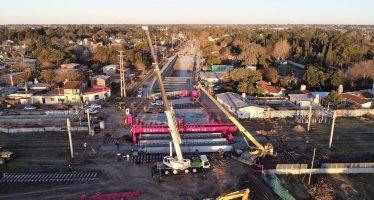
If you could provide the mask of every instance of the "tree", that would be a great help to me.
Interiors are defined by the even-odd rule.
[[[328,74],[324,72],[313,66],[309,66],[307,70],[306,70],[304,74],[303,79],[309,87],[314,88],[314,89],[318,88],[320,89],[324,87],[328,78]]]
[[[263,74],[266,80],[272,82],[274,84],[278,82],[279,80],[279,71],[277,69],[273,68],[266,68],[263,72]]]
[[[335,91],[331,91],[329,94],[324,100],[326,103],[324,104],[329,104],[335,107],[339,107],[342,106],[343,102],[343,100],[339,93]]]
[[[266,62],[267,53],[265,48],[264,48],[260,45],[253,43],[248,43],[250,44],[245,43],[240,46],[241,50],[241,52],[238,58],[243,61],[244,61],[245,64],[255,66],[262,64],[260,65],[267,65]]]
[[[287,58],[288,58],[291,48],[291,47],[287,40],[286,39],[278,41],[276,44],[275,44],[272,52],[272,56],[277,60],[283,60]]]
[[[298,82],[296,77],[293,75],[289,76],[287,76],[284,78],[280,80],[280,85],[288,90],[291,90],[296,88]]]
[[[374,79],[374,60],[370,60],[368,61],[364,61],[353,64],[346,72],[345,75],[347,79],[351,81],[351,86],[353,87],[355,82],[362,87],[367,87],[371,84]]]
[[[262,75],[261,73],[257,71],[253,71],[248,69],[242,68],[236,68],[230,73],[230,77],[237,85],[236,89],[240,92],[245,93],[253,94],[258,92],[256,86],[256,82],[260,80],[262,80]]]
[[[329,80],[331,87],[335,89],[339,87],[339,85],[343,85],[344,83],[344,73],[340,71],[334,73],[330,76]]]
[[[40,77],[42,81],[51,85],[55,84],[56,82],[56,76],[54,72],[52,72],[54,71],[49,69],[47,70],[42,70],[40,73]]]

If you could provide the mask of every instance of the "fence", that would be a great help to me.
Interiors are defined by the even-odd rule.
[[[268,111],[264,111],[263,117],[261,118],[284,118],[298,116],[305,116],[309,115],[309,110],[270,110]],[[374,115],[374,109],[356,109],[352,110],[343,109],[339,110],[336,110],[336,113],[337,117],[355,117],[367,115]],[[311,115],[316,115],[321,112],[319,110],[313,110]]]

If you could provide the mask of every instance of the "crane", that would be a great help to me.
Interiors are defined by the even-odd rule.
[[[202,92],[206,94],[211,101],[225,114],[228,119],[238,127],[239,131],[243,134],[256,146],[256,150],[249,153],[252,156],[251,161],[251,165],[252,163],[256,158],[261,157],[268,155],[274,155],[274,149],[272,145],[273,144],[268,143],[264,145],[263,145],[256,140],[256,139],[242,124],[230,113],[211,95],[207,92],[205,88],[200,84],[198,86]]]
[[[149,31],[148,26],[143,26],[142,28],[146,33],[147,38],[151,52],[154,63],[153,63],[156,76],[160,90],[160,92],[163,103],[164,108],[167,119],[167,121],[172,140],[170,144],[170,156],[165,156],[163,160],[163,164],[168,167],[158,166],[159,170],[163,170],[166,175],[170,173],[169,170],[172,170],[173,173],[176,174],[180,171],[185,171],[183,172],[188,173],[190,169],[194,172],[201,168],[209,168],[210,166],[206,156],[202,155],[199,160],[193,160],[192,164],[190,159],[184,159],[182,153],[181,147],[180,145],[182,141],[180,135],[179,130],[177,125],[173,108],[169,103],[164,87],[163,82],[158,64],[157,57],[154,50],[151,39]],[[172,152],[172,145],[173,145],[176,153],[176,157],[173,157]]]

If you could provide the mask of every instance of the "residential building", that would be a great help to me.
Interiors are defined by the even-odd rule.
[[[313,96],[310,94],[288,94],[289,100],[296,105],[302,107],[300,108],[310,107],[311,103],[315,101],[313,101]]]
[[[60,67],[62,69],[80,69],[80,67],[81,65],[77,63],[69,63],[65,64],[61,64]]]
[[[346,101],[360,106],[361,108],[366,109],[370,109],[372,105],[372,101],[368,99],[363,97],[359,92],[351,92],[349,93],[345,93],[341,94],[341,97]]]
[[[106,75],[98,75],[91,78],[91,85],[94,86],[107,86],[111,83],[110,78],[110,76]]]
[[[280,96],[284,96],[286,91],[286,89],[282,87],[272,85],[270,84],[272,83],[261,80],[256,82],[257,86],[257,88],[261,88],[261,89],[265,94],[269,94],[270,95],[279,97]]]
[[[112,65],[107,65],[102,68],[103,72],[104,73],[108,75],[116,74],[118,72],[119,66],[116,64],[110,64]]]
[[[1,76],[0,79],[1,80],[11,86],[14,86],[19,83],[24,81],[25,73],[23,72],[14,72],[12,73],[6,74]]]
[[[218,102],[222,104],[225,108],[235,115],[238,118],[263,118],[264,114],[264,111],[268,109],[264,107],[257,104],[251,103],[244,97],[238,94],[230,92],[226,92],[226,93],[217,94],[216,97]]]
[[[63,90],[64,88],[65,103],[76,103],[81,101],[81,93],[85,88],[85,84],[84,84],[80,81],[68,81],[64,83],[64,85]]]
[[[90,102],[107,98],[111,96],[111,91],[110,87],[102,86],[95,86],[85,90],[82,94],[84,103],[86,104],[89,102]]]
[[[246,69],[253,70],[251,71],[256,71],[257,69],[257,67],[255,66],[246,66]]]
[[[201,72],[200,75],[200,80],[203,81],[204,81],[210,84],[213,84],[224,81],[229,79],[229,74],[226,72]]]

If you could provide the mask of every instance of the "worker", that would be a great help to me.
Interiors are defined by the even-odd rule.
[[[72,168],[70,163],[69,162],[68,167],[69,172],[72,172]]]
[[[84,150],[87,151],[87,143],[85,142],[84,141],[83,146]]]

